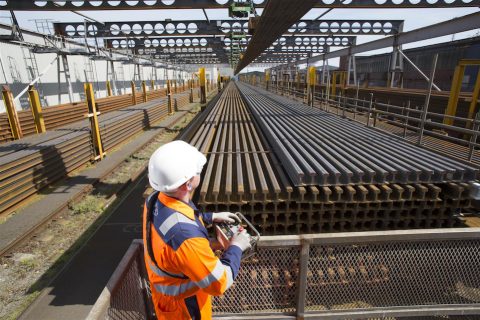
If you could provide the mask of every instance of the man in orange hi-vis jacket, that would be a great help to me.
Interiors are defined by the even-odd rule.
[[[143,217],[143,237],[145,252],[145,261],[151,288],[153,303],[158,320],[212,319],[211,295],[221,295],[231,286],[239,271],[242,252],[250,247],[249,235],[244,231],[235,235],[220,259],[215,256],[210,246],[206,227],[214,222],[236,222],[237,216],[230,212],[210,213],[200,213],[191,200],[194,190],[200,185],[200,174],[207,158],[194,147],[183,141],[173,141],[157,149],[150,159],[148,169],[149,181],[155,192],[146,200]]]

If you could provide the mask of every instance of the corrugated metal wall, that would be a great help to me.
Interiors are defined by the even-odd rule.
[[[435,53],[439,54],[435,78],[435,83],[443,90],[450,90],[451,83],[453,76],[454,70],[459,60],[464,59],[480,59],[480,36],[476,38],[456,41],[442,44],[413,49],[403,50],[409,59],[426,74],[429,75],[431,70],[432,59]],[[385,86],[387,79],[390,64],[391,54],[384,54],[367,57],[356,56],[358,78],[362,84],[368,80],[370,86]],[[428,84],[426,80],[404,59],[404,88],[426,89]],[[478,67],[470,67],[466,69],[462,91],[472,91],[478,70]]]

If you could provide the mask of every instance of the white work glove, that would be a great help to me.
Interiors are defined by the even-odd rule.
[[[212,214],[212,218],[213,222],[224,222],[233,224],[235,223],[239,223],[241,222],[238,216],[233,213],[229,212],[217,212],[219,213],[214,213]]]
[[[245,229],[242,231],[234,235],[231,240],[230,245],[234,245],[239,247],[242,251],[243,252],[248,249],[251,248],[250,240],[250,236]]]

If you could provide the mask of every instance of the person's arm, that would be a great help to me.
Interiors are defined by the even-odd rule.
[[[207,226],[211,226],[213,223],[213,213],[211,212],[201,212],[202,219],[206,227]]]
[[[201,237],[186,239],[176,251],[177,264],[180,270],[192,281],[200,288],[212,295],[221,295],[231,286],[239,271],[242,253],[242,249],[238,246],[232,245],[225,251],[220,259],[216,257],[210,247],[208,239]]]

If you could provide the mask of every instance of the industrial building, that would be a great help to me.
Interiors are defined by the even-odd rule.
[[[208,158],[192,200],[201,212],[239,212],[246,218],[244,225],[262,236],[252,237],[253,253],[243,260],[234,284],[223,295],[212,298],[213,319],[480,319],[480,37],[480,0],[447,1],[347,0],[172,0],[166,1],[0,0],[0,183],[0,319],[155,319],[145,255],[149,250],[142,241],[142,211],[154,189],[149,185],[148,160],[155,150],[173,140],[184,140]],[[413,19],[427,12],[433,18],[438,11],[450,18],[432,23],[412,23]]]

